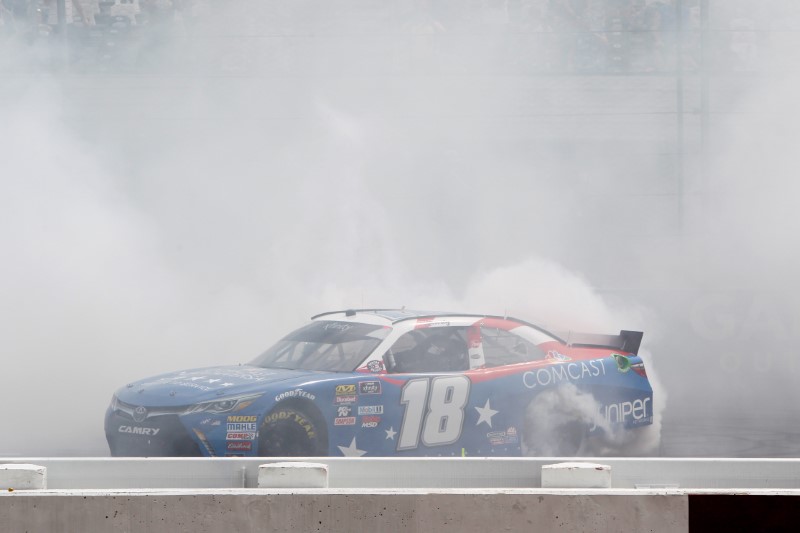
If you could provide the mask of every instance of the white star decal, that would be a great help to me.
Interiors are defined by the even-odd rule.
[[[386,439],[389,440],[394,440],[394,438],[397,433],[397,432],[393,430],[393,426],[386,430]]]
[[[476,424],[476,426],[481,424],[482,422],[486,422],[491,429],[492,425],[492,417],[500,411],[491,409],[490,405],[490,401],[488,398],[483,408],[479,407],[475,407],[479,414],[479,418]]]
[[[356,438],[354,437],[351,443],[348,447],[342,446],[338,446],[343,455],[349,457],[359,457],[365,454],[366,451],[358,449],[356,443]]]

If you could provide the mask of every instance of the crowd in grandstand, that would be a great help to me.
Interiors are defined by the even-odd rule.
[[[63,0],[63,24],[59,24],[58,0],[0,0],[0,41],[13,40],[33,48],[68,43],[72,62],[114,62],[130,66],[144,64],[160,45],[173,38],[213,36],[231,40],[270,36],[269,46],[283,49],[284,56],[304,47],[286,42],[322,36],[331,39],[379,33],[406,40],[412,50],[422,48],[421,56],[442,63],[464,61],[463,55],[480,56],[479,48],[491,48],[498,69],[515,71],[620,72],[672,71],[678,66],[688,70],[698,68],[703,58],[702,45],[713,47],[717,64],[736,70],[753,70],[765,45],[763,31],[757,31],[765,22],[755,13],[750,0],[710,0],[715,31],[704,41],[700,32],[702,0],[401,0],[390,2],[378,0],[281,1],[259,0]],[[224,32],[218,29],[231,21]]]

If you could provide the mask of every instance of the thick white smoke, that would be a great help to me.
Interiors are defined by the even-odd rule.
[[[570,331],[615,334],[622,329],[646,331],[641,352],[654,395],[653,425],[632,432],[623,430],[597,417],[600,405],[593,397],[570,384],[539,394],[529,407],[527,415],[529,427],[536,428],[522,448],[531,455],[559,455],[564,452],[563,432],[559,429],[569,422],[581,422],[587,427],[596,424],[604,429],[604,438],[591,439],[572,452],[583,455],[653,455],[658,451],[663,414],[668,404],[666,391],[658,376],[656,360],[650,353],[648,333],[657,338],[658,331],[647,328],[649,312],[632,302],[614,304],[600,296],[585,279],[550,260],[530,258],[512,266],[502,267],[478,275],[467,288],[462,307],[529,319],[554,331],[566,332]]]
[[[76,65],[73,72],[52,71],[47,50],[6,40],[0,60],[0,247],[0,336],[4,341],[2,377],[7,400],[0,405],[1,454],[103,454],[102,415],[112,390],[131,379],[175,369],[246,361],[311,314],[332,308],[390,306],[505,313],[556,328],[613,333],[621,329],[642,329],[647,369],[655,387],[655,405],[678,419],[691,414],[709,422],[734,414],[745,416],[744,429],[764,419],[763,405],[773,413],[796,404],[796,358],[789,356],[800,335],[796,237],[797,79],[792,60],[798,25],[788,2],[740,2],[746,13],[758,3],[752,23],[773,41],[756,55],[771,76],[744,73],[730,78],[711,73],[706,162],[699,163],[700,77],[695,70],[686,73],[684,181],[676,185],[676,84],[673,76],[560,76],[547,45],[553,43],[536,23],[545,3],[532,2],[522,24],[494,9],[479,10],[488,27],[456,7],[404,6],[383,19],[379,12],[327,2],[238,2],[162,44],[140,41],[141,65]],[[712,11],[715,40],[730,30],[719,11]]]

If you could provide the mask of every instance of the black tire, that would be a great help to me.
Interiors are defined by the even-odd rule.
[[[589,393],[580,391],[572,384],[565,385],[539,393],[530,403],[526,409],[522,445],[522,453],[527,456],[550,456],[573,457],[587,454],[589,430],[594,409],[594,402]]]
[[[286,407],[278,407],[268,414],[263,421],[259,431],[259,446],[258,451],[260,456],[297,457],[310,457],[327,455],[327,445],[324,427],[316,417],[307,414],[298,408],[288,406]]]
[[[582,454],[588,435],[589,429],[588,424],[578,418],[564,423],[557,427],[555,436],[556,442],[555,448],[558,455],[565,457],[575,457]]]

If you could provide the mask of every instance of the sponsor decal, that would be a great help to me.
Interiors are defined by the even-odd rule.
[[[191,381],[196,382],[198,381],[207,383],[216,384],[216,386],[228,387],[235,384],[229,382],[219,383],[223,379],[217,379],[218,377],[227,378],[233,378],[243,380],[260,382],[265,380],[275,373],[264,369],[258,369],[250,368],[246,369],[226,368],[221,368],[216,370],[208,369],[204,370],[201,375],[192,375],[190,371],[180,371],[177,376],[168,377],[158,380],[157,382]]]
[[[622,373],[628,372],[631,368],[631,364],[628,358],[621,354],[615,353],[610,354],[615,360],[617,364],[618,371]]]
[[[371,372],[375,373],[379,373],[383,371],[384,370],[384,366],[382,361],[376,360],[372,360],[367,363],[367,369]]]
[[[257,437],[255,432],[228,432],[226,436],[226,440],[232,441],[249,440],[253,440]]]
[[[492,446],[503,445],[505,442],[506,433],[503,431],[499,431],[495,432],[491,432],[487,433],[487,437],[489,442]]]
[[[323,327],[324,330],[345,331],[349,330],[352,326],[349,324],[337,322],[327,322]]]
[[[252,450],[252,442],[242,441],[236,441],[232,442],[227,442],[226,449],[230,451],[248,451]]]
[[[352,395],[356,393],[356,384],[342,384],[336,386],[335,391],[335,395]]]
[[[381,417],[377,416],[364,416],[361,420],[361,428],[376,428],[381,421]]]
[[[278,402],[287,398],[296,398],[294,397],[302,398],[306,398],[310,400],[315,400],[316,396],[304,390],[300,389],[294,389],[296,390],[287,391],[277,395],[274,401]]]
[[[314,427],[308,420],[298,413],[282,410],[274,411],[266,417],[264,421],[264,425],[280,420],[291,420],[304,428],[309,438],[316,438],[316,433]]]
[[[147,410],[144,406],[139,406],[134,409],[132,417],[135,422],[140,422],[144,421],[147,417]]]
[[[524,386],[530,389],[555,385],[565,381],[575,381],[607,374],[602,360],[596,360],[572,362],[555,365],[525,372],[522,376]]]
[[[358,415],[378,415],[383,414],[384,410],[384,405],[370,405],[368,406],[358,406]]]
[[[341,418],[335,418],[334,425],[336,426],[351,425],[355,425],[356,421],[356,417],[345,417]]]
[[[335,404],[347,404],[356,403],[357,401],[357,397],[353,395],[348,395],[346,396],[336,396],[335,399]]]
[[[119,426],[118,431],[121,433],[127,433],[148,436],[154,436],[158,434],[161,428],[155,428],[132,426]]]
[[[368,394],[381,394],[382,392],[381,385],[380,381],[365,381],[363,382],[359,382],[359,394],[367,395]]]
[[[228,423],[226,428],[228,432],[257,431],[257,423]]]
[[[502,446],[512,444],[518,444],[519,440],[518,439],[516,427],[510,427],[505,431],[496,431],[487,433],[487,437],[491,446]]]
[[[337,416],[340,417],[345,417],[349,416],[352,409],[348,406],[339,406],[337,410]]]
[[[554,361],[563,362],[571,361],[572,360],[569,356],[562,354],[555,350],[547,351],[546,359]]]
[[[446,327],[450,325],[450,321],[438,321],[434,318],[419,318],[415,327],[415,329],[419,329],[441,327]]]
[[[218,372],[213,371],[207,372],[203,375],[191,375],[183,371],[177,375],[163,378],[156,380],[151,384],[173,384],[179,386],[197,389],[203,391],[215,390],[215,388],[223,388],[233,386],[235,383],[226,380],[229,378],[233,378],[256,381],[263,381],[270,372],[260,372],[256,374],[250,373],[241,373],[234,371],[222,371]],[[144,385],[149,385],[152,383],[144,383]]]
[[[597,426],[598,421],[603,420],[609,424],[623,424],[635,426],[645,424],[652,423],[652,412],[649,411],[648,404],[652,401],[648,396],[647,398],[605,405],[601,405],[598,410],[598,417],[593,421],[593,425],[589,430],[594,430]]]
[[[255,423],[257,420],[257,415],[231,415],[227,417],[227,423]]]
[[[212,419],[210,418],[205,418],[207,419],[203,419],[200,423],[200,425],[207,425],[211,423],[212,421]]]

